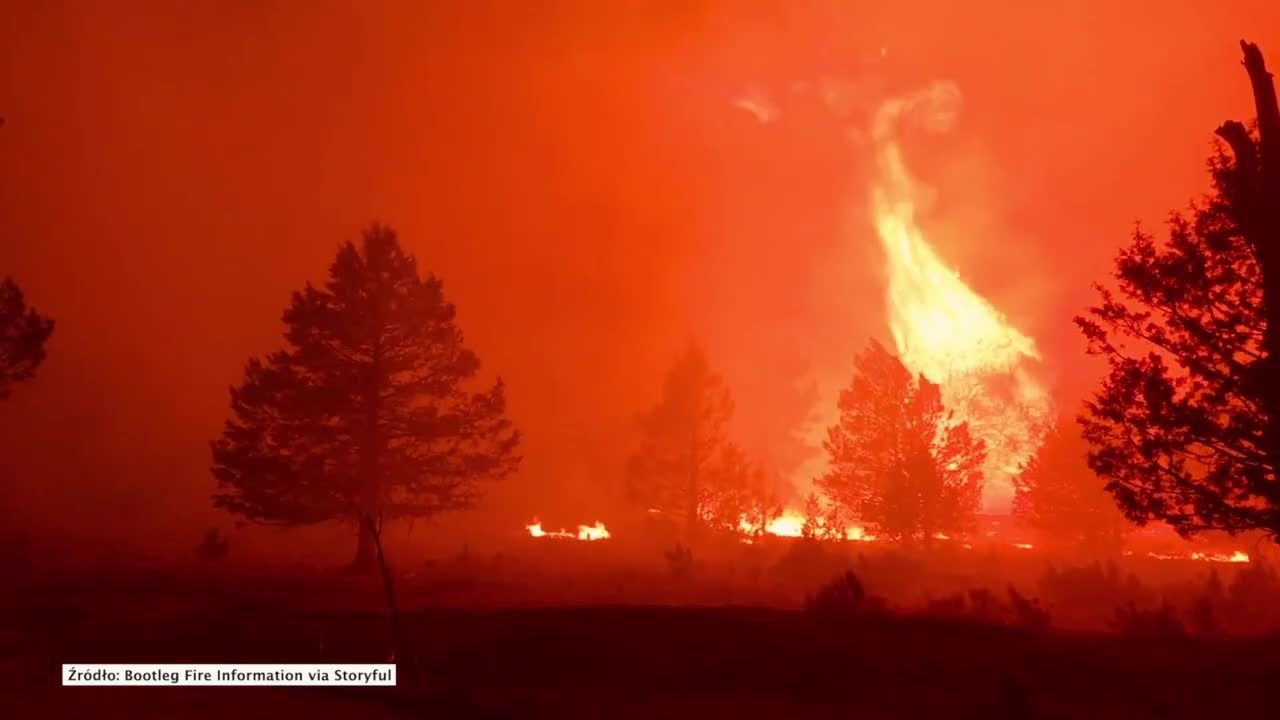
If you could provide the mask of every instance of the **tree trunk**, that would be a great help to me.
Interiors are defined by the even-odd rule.
[[[362,573],[372,572],[378,564],[378,545],[374,528],[362,516],[358,523],[356,532],[357,540],[356,552],[351,568],[353,572]]]
[[[391,571],[387,562],[381,538],[381,529],[379,521],[365,514],[361,519],[361,525],[368,528],[370,537],[375,553],[376,564],[381,576],[386,604],[388,609],[392,639],[398,673],[408,686],[416,683],[418,679],[416,661],[412,654],[410,644],[404,632],[392,575]]]
[[[1268,419],[1265,435],[1267,456],[1274,473],[1280,474],[1280,112],[1272,74],[1267,71],[1262,53],[1256,45],[1241,40],[1243,63],[1249,76],[1254,97],[1258,128],[1258,144],[1254,144],[1243,124],[1229,120],[1216,131],[1231,147],[1235,160],[1233,190],[1231,200],[1240,227],[1254,249],[1262,274],[1263,305],[1265,320],[1264,350],[1267,358],[1259,384]]]

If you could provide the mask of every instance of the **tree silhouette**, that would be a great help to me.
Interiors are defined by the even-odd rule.
[[[22,291],[11,279],[5,278],[0,284],[0,400],[9,397],[15,384],[31,380],[45,357],[45,344],[52,333],[54,325],[53,321],[40,315],[33,309],[27,307]]]
[[[901,361],[874,340],[855,360],[856,371],[850,388],[841,393],[838,403],[841,419],[829,429],[824,445],[830,457],[831,470],[815,482],[831,499],[863,523],[875,528],[875,534],[902,540],[927,540],[939,532],[962,532],[970,528],[980,500],[985,446],[969,434],[967,423],[956,423],[943,405],[939,387],[923,377],[914,378]]]
[[[692,343],[670,368],[664,382],[660,401],[638,418],[642,437],[640,448],[629,458],[627,468],[627,494],[640,506],[683,518],[686,532],[693,533],[705,523],[704,514],[713,511],[708,506],[709,497],[719,491],[716,481],[737,483],[747,461],[736,448],[730,447],[725,428],[735,410],[732,397],[720,376],[713,371],[701,349]]]
[[[1013,479],[1016,492],[1013,503],[1013,515],[1023,523],[1039,531],[1054,543],[1070,545],[1089,552],[1117,550],[1127,526],[1112,497],[1104,488],[1105,482],[1088,468],[1087,459],[1089,448],[1074,423],[1059,423],[1046,435],[1044,443]]]
[[[847,539],[847,528],[843,518],[842,508],[839,504],[828,501],[824,503],[817,493],[810,492],[805,498],[803,504],[803,512],[804,522],[801,529],[801,536],[807,539],[831,540],[840,541]]]
[[[776,493],[776,485],[762,464],[752,460],[744,450],[735,443],[727,442],[716,459],[706,467],[705,481],[700,484],[698,505],[699,519],[702,526],[729,532],[740,532],[744,519],[757,535],[762,533],[769,522],[781,513],[781,504]]]
[[[1098,285],[1101,302],[1075,321],[1087,339],[1089,352],[1105,356],[1111,369],[1080,420],[1090,445],[1089,465],[1104,478],[1126,516],[1140,524],[1160,518],[1185,537],[1204,530],[1244,531],[1254,529],[1280,534],[1280,375],[1280,165],[1280,117],[1273,84],[1257,46],[1242,42],[1245,66],[1252,81],[1258,113],[1259,142],[1239,122],[1224,123],[1217,132],[1231,148],[1234,159],[1222,148],[1208,161],[1214,191],[1187,215],[1173,213],[1163,243],[1139,228],[1116,259],[1114,275],[1120,296]]]
[[[214,504],[257,523],[297,526],[337,520],[355,523],[359,527],[356,566],[368,569],[376,560],[383,521],[469,507],[480,498],[479,479],[504,477],[516,469],[519,435],[505,415],[504,385],[500,379],[487,391],[467,390],[480,368],[476,355],[464,346],[462,333],[455,323],[455,307],[444,298],[441,282],[433,276],[420,279],[414,258],[404,253],[392,229],[376,225],[365,231],[360,248],[349,242],[340,248],[323,289],[307,285],[284,312],[286,349],[248,362],[243,383],[230,391],[233,416],[212,446],[212,471],[219,482]]]

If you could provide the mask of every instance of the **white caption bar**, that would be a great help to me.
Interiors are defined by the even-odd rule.
[[[62,685],[67,686],[396,686],[396,666],[392,664],[62,664]]]

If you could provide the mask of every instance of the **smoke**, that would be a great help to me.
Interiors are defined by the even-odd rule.
[[[946,112],[947,94],[905,102],[893,123],[904,166],[937,190],[909,195],[936,253],[1028,337],[1075,397],[1096,380],[1070,322],[1137,216],[1157,220],[1204,188],[1202,159],[1217,122],[1248,111],[1248,88],[1235,83],[1240,28],[1276,26],[1253,7],[1165,3],[1158,12],[1094,0],[1070,5],[929,2],[906,5],[692,3],[641,12],[614,3],[333,5],[302,13],[287,4],[23,4],[0,33],[15,70],[1,87],[0,172],[0,274],[11,274],[57,326],[41,376],[0,407],[0,470],[18,514],[50,532],[194,544],[206,526],[231,522],[209,507],[208,440],[218,433],[246,358],[280,346],[279,310],[305,281],[321,281],[336,246],[376,219],[395,226],[423,269],[438,273],[486,373],[506,379],[513,416],[527,436],[521,476],[492,489],[479,512],[418,526],[414,539],[455,526],[518,527],[537,511],[550,528],[612,518],[622,460],[635,444],[634,414],[656,399],[663,371],[690,336],[701,340],[737,398],[736,437],[780,472],[805,484],[820,470],[820,441],[857,352],[872,335],[888,339],[883,250],[875,235],[871,184],[886,177],[875,150],[875,117],[885,98],[906,98],[943,72],[964,90],[964,116]],[[924,127],[944,120],[952,132],[934,136]]]

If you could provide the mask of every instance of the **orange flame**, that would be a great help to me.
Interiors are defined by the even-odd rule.
[[[1216,553],[1194,552],[1181,554],[1177,553],[1168,553],[1149,552],[1145,555],[1150,558],[1162,560],[1190,560],[1210,562],[1233,563],[1248,563],[1252,560],[1247,553],[1238,550],[1231,553]]]
[[[973,434],[986,442],[988,454],[985,468],[990,494],[984,500],[988,507],[1005,504],[1012,492],[1009,479],[1040,445],[1052,407],[1047,391],[1029,372],[1029,362],[1040,359],[1034,340],[1013,327],[1001,313],[969,287],[941,259],[916,222],[917,201],[922,192],[907,169],[895,132],[900,121],[907,118],[925,123],[928,130],[946,131],[958,109],[959,91],[951,84],[939,83],[916,95],[885,102],[876,114],[873,133],[879,170],[872,197],[875,226],[887,256],[888,323],[899,355],[909,369],[940,385],[946,406],[955,412],[955,422],[968,421]]]
[[[598,521],[591,525],[578,525],[576,533],[563,529],[552,531],[545,530],[536,517],[533,523],[524,527],[530,536],[536,538],[555,538],[585,541],[595,541],[608,539],[612,536],[603,522]],[[1145,557],[1158,560],[1185,560],[1222,563],[1251,563],[1250,554],[1237,550],[1230,553],[1197,551],[1178,553],[1146,552]],[[797,538],[803,536],[804,518],[797,510],[788,509],[780,516],[772,520],[765,526],[764,533],[782,538]],[[857,542],[877,542],[878,538],[856,524],[846,527],[845,540]],[[742,542],[750,544],[759,527],[743,518],[740,522],[739,529],[744,535]],[[1022,551],[1036,551],[1036,545],[1024,542],[1009,543],[1007,547]],[[934,533],[933,538],[945,541],[953,538],[943,533]],[[975,547],[969,542],[962,542],[961,547],[966,550],[971,550]],[[990,530],[983,535],[993,539],[998,533]],[[1136,554],[1132,551],[1125,551],[1123,555],[1131,557]],[[1004,544],[996,539],[993,544]]]
[[[608,539],[610,534],[602,522],[598,521],[592,526],[579,525],[577,539],[582,540],[591,541]]]
[[[764,533],[780,537],[790,537],[797,538],[804,535],[805,518],[799,511],[793,508],[788,508],[779,516],[769,521],[764,528]],[[876,540],[875,536],[867,534],[862,526],[850,525],[845,530],[845,538],[852,541],[870,542]],[[759,534],[759,524],[751,521],[744,516],[739,520],[738,531],[747,536]],[[746,537],[743,541],[750,542],[750,537]]]
[[[525,527],[531,537],[538,538],[544,537],[573,539],[585,541],[593,541],[607,539],[612,537],[603,522],[597,521],[593,526],[579,525],[576,535],[563,529],[556,531],[547,531],[543,529],[540,521],[536,517],[533,523]]]

